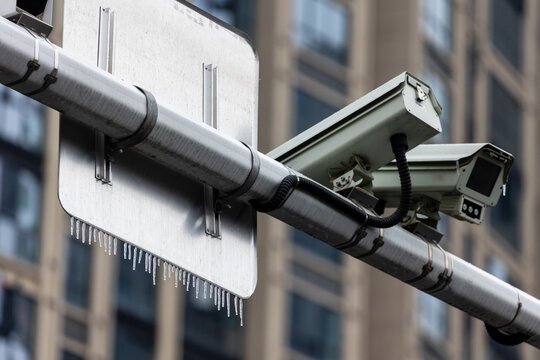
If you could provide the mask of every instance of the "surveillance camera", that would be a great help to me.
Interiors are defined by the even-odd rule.
[[[329,169],[337,167],[350,167],[344,171],[350,170],[359,159],[367,173],[391,162],[395,158],[390,145],[391,135],[400,133],[406,136],[410,149],[438,134],[441,130],[440,120],[441,108],[430,88],[412,75],[405,72],[386,83],[270,152],[268,155],[321,184],[330,187],[332,180],[329,176]]]
[[[416,206],[427,205],[435,208],[424,210],[423,214],[428,216],[432,212],[440,211],[455,218],[478,224],[482,223],[485,208],[495,206],[499,200],[502,190],[508,179],[509,171],[514,159],[511,154],[491,144],[443,144],[421,145],[410,151],[407,155],[412,182],[413,202]],[[373,172],[373,193],[381,199],[385,200],[387,205],[396,206],[399,201],[400,191],[400,184],[398,180],[396,164],[392,163]]]

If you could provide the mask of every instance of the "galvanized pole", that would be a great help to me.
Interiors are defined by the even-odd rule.
[[[533,297],[434,245],[423,240],[399,227],[383,230],[368,228],[355,245],[345,251],[351,255],[460,309],[492,326],[511,334],[522,334],[526,342],[540,349],[540,301]],[[34,72],[27,81],[12,88],[26,95],[42,86],[44,76],[52,71],[57,56],[58,80],[44,91],[30,97],[113,138],[121,138],[134,132],[146,116],[145,98],[134,86],[124,83],[96,67],[91,67],[74,59],[57,47],[39,39],[40,69]],[[251,154],[244,145],[197,121],[193,121],[159,104],[159,115],[156,126],[145,141],[136,146],[135,150],[183,174],[217,189],[227,192],[239,187],[249,174],[252,164]],[[358,234],[359,222],[300,190],[296,190],[281,208],[269,214],[334,246],[351,240]],[[27,64],[35,55],[35,38],[28,32],[0,17],[0,83],[7,84],[21,78],[27,70]],[[243,200],[255,199],[264,200],[272,196],[283,178],[291,173],[285,166],[260,153],[261,164],[258,178],[248,192],[242,196]]]

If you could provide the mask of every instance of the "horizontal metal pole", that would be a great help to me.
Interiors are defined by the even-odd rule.
[[[393,227],[382,232],[378,229],[368,228],[358,244],[344,251],[405,282],[419,278],[430,259],[433,269],[411,285],[428,292],[440,299],[495,327],[499,327],[511,334],[520,333],[530,336],[527,342],[540,348],[540,301],[436,246],[428,243],[399,227]],[[144,142],[136,146],[135,150],[187,176],[224,191],[230,191],[241,185],[248,175],[251,167],[251,154],[244,145],[197,121],[192,121],[159,103],[159,115],[156,127]],[[57,49],[59,62],[58,81],[42,93],[32,96],[36,100],[113,138],[119,138],[134,132],[146,116],[145,98],[134,86],[124,83],[105,72],[77,61],[61,49]],[[359,222],[300,190],[296,190],[281,208],[272,212],[271,215],[334,246],[352,239],[359,228]],[[26,31],[0,17],[0,83],[7,84],[23,76],[26,71],[26,63],[34,57],[34,38]],[[255,184],[241,199],[269,199],[290,170],[267,156],[260,154],[261,169]],[[52,70],[54,55],[53,47],[40,39],[40,69],[26,82],[13,88],[23,94],[41,87],[45,75]],[[382,240],[375,252],[367,256],[377,239]],[[448,274],[448,283],[441,282],[441,274]]]

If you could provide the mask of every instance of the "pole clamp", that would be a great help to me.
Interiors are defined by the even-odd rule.
[[[145,118],[137,130],[132,134],[118,140],[109,140],[107,148],[109,158],[116,152],[136,145],[145,140],[154,128],[158,117],[158,108],[156,100],[152,93],[140,87],[134,86],[145,95],[146,99],[147,112]]]
[[[508,346],[513,346],[518,345],[528,340],[532,336],[522,333],[510,334],[500,329],[510,326],[515,320],[520,312],[523,305],[521,301],[519,296],[519,292],[517,292],[517,307],[516,312],[511,320],[507,324],[497,327],[492,326],[486,323],[484,323],[487,331],[492,340],[500,344]]]
[[[238,198],[249,191],[255,182],[258,176],[260,171],[261,163],[259,155],[256,149],[255,149],[250,145],[246,143],[242,142],[242,144],[250,150],[251,156],[251,168],[249,173],[244,182],[241,186],[234,190],[230,192],[226,193],[220,193],[219,198],[216,200],[223,202],[234,198]]]

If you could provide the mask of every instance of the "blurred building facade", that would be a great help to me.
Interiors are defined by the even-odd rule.
[[[259,216],[259,281],[254,297],[248,301],[244,328],[234,319],[163,281],[154,286],[141,270],[132,271],[130,263],[108,255],[97,246],[88,247],[69,237],[67,218],[59,206],[56,193],[58,127],[57,114],[2,86],[0,90],[0,284],[0,358],[72,360],[131,359],[197,360],[290,359],[312,360],[395,359],[536,359],[540,352],[527,345],[503,348],[489,340],[482,323],[267,216]],[[259,53],[261,70],[259,130],[259,150],[268,151],[407,69],[430,84],[443,107],[443,132],[433,142],[492,142],[517,156],[506,194],[496,208],[490,210],[482,227],[444,219],[441,224],[444,248],[538,297],[540,285],[536,280],[540,270],[534,255],[540,255],[540,246],[535,244],[536,222],[540,214],[540,194],[535,185],[539,170],[536,159],[540,148],[537,144],[540,85],[539,61],[540,41],[540,3],[529,0],[193,0],[196,5],[250,34]]]

